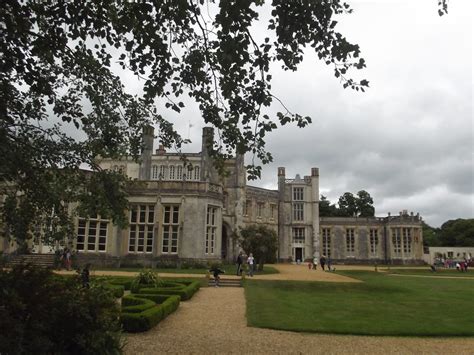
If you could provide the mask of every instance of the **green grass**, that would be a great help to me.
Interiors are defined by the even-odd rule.
[[[292,281],[248,281],[244,284],[247,303],[247,319],[250,326],[294,331],[345,334],[370,335],[423,336],[474,336],[474,280],[395,277],[373,272],[361,271],[347,271],[339,273],[365,281],[361,283],[302,282]]]
[[[189,269],[167,268],[156,268],[151,270],[153,270],[159,273],[165,273],[188,274],[200,274],[205,275],[209,269],[200,268],[198,269]],[[144,268],[97,268],[92,271],[115,271],[136,272],[140,272]],[[226,264],[222,265],[221,269],[223,269],[227,275],[236,275],[237,268],[236,265]],[[263,271],[256,271],[255,274],[273,274],[278,273],[278,270],[273,267],[269,265],[264,265]]]
[[[435,272],[430,272],[432,271],[427,267],[423,269],[392,269],[387,271],[388,274],[412,275],[415,276],[431,276],[436,277],[440,276],[449,277],[465,277],[474,278],[474,268],[469,270],[468,272],[461,272],[455,269],[439,269]]]

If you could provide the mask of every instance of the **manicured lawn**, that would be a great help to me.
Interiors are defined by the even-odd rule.
[[[468,272],[461,272],[455,269],[444,269],[440,268],[435,272],[431,272],[428,266],[424,269],[392,269],[387,271],[387,273],[392,274],[408,275],[425,276],[433,276],[462,277],[469,277],[474,279],[474,268],[470,268]]]
[[[250,326],[296,331],[327,333],[370,335],[433,336],[474,336],[474,280],[397,277],[366,271],[345,271],[339,273],[365,281],[361,283],[302,282],[292,281],[247,281],[245,287],[247,303],[247,319]]]
[[[201,269],[203,268],[195,269],[187,269],[181,268],[183,269],[173,268],[157,268],[153,270],[159,273],[166,273],[189,274],[201,274],[205,275],[209,269]],[[100,268],[96,271],[119,271],[138,272],[144,269],[142,268]],[[236,275],[236,265],[225,264],[221,267],[225,272],[225,274],[230,275]],[[258,271],[254,274],[275,274],[279,271],[270,265],[265,265],[263,271]]]

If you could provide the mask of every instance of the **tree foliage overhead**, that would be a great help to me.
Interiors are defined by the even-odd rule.
[[[331,67],[343,86],[362,91],[368,84],[367,80],[355,81],[347,76],[350,69],[361,69],[365,67],[358,45],[352,44],[336,30],[335,16],[352,12],[349,6],[341,0],[315,1],[292,1],[274,0],[271,5],[271,16],[264,39],[259,42],[253,34],[263,1],[206,1],[202,0],[190,1],[35,1],[5,0],[0,9],[1,86],[0,157],[0,184],[13,183],[15,188],[1,191],[10,197],[10,220],[25,224],[24,230],[30,230],[29,221],[56,213],[68,202],[75,200],[87,201],[100,210],[113,210],[108,216],[120,222],[122,212],[111,198],[93,200],[78,196],[78,181],[85,186],[81,191],[91,196],[94,188],[78,169],[83,163],[98,171],[94,158],[98,156],[115,158],[126,154],[138,158],[142,143],[141,132],[149,123],[158,126],[161,142],[166,146],[180,148],[184,142],[165,116],[165,109],[180,111],[184,106],[182,98],[187,95],[197,102],[204,122],[217,128],[218,136],[212,148],[217,163],[236,152],[253,154],[265,164],[273,159],[265,147],[265,134],[290,122],[304,128],[312,119],[292,112],[282,105],[283,110],[271,117],[269,108],[273,101],[282,102],[271,93],[270,65],[276,61],[286,70],[296,70],[302,60],[304,47],[312,47],[318,58]],[[142,81],[142,94],[133,96],[119,76],[123,72],[129,72]],[[120,189],[120,178],[104,171],[101,178],[110,191]],[[248,169],[250,179],[260,176],[260,167],[253,164]],[[24,206],[13,203],[20,193],[23,197]],[[80,132],[81,140],[72,138],[71,132]],[[19,238],[28,237],[18,231],[10,231]],[[48,196],[56,187],[61,186],[61,191]]]

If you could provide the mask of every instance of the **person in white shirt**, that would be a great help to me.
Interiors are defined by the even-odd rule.
[[[254,267],[254,258],[252,253],[251,252],[247,260],[247,261],[249,268],[249,276],[253,277]]]

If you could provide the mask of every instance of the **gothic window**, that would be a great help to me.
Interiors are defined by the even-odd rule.
[[[78,223],[76,246],[76,250],[83,252],[105,252],[106,250],[107,237],[108,227],[109,221],[105,219],[101,219],[100,216],[95,216],[92,218],[79,218]]]
[[[179,221],[179,206],[175,205],[165,205],[164,208],[163,222],[162,233],[162,252],[165,254],[176,254],[178,251],[178,243]]]
[[[183,178],[183,166],[179,165],[178,167],[177,165],[177,180],[182,180]]]
[[[392,239],[393,251],[396,256],[400,256],[401,254],[401,233],[400,228],[392,228]]]
[[[378,230],[376,229],[370,229],[370,233],[369,237],[370,243],[370,250],[373,255],[377,254],[378,242],[379,244],[378,237]]]
[[[264,203],[260,202],[258,202],[257,205],[257,216],[258,218],[262,218],[263,217]]]
[[[170,180],[174,180],[175,178],[175,166],[170,166],[169,169],[169,178]]]
[[[211,255],[215,254],[214,253],[217,230],[217,207],[208,206],[207,212],[206,225],[206,230],[205,253]]]
[[[247,200],[244,205],[243,211],[243,215],[246,216],[250,215],[251,213],[251,200]]]
[[[409,228],[404,228],[402,229],[403,239],[403,251],[408,254],[411,253],[412,247],[412,242],[411,229]]]
[[[194,169],[194,180],[199,181],[200,181],[200,168],[199,166],[195,166]]]
[[[293,200],[296,201],[303,201],[303,196],[304,198],[303,191],[303,187],[293,187]]]
[[[164,165],[160,165],[159,172],[159,179],[166,179],[166,166]]]
[[[297,202],[299,203],[293,203],[293,220],[296,221],[302,221],[304,220],[304,216],[303,203]]]
[[[305,243],[305,229],[303,228],[292,228],[293,239],[293,243]]]
[[[323,228],[322,231],[323,252],[323,255],[330,257],[331,255],[331,244],[330,229],[328,228]]]
[[[153,165],[152,168],[152,179],[154,180],[158,180],[159,178],[159,166],[157,165]]]
[[[276,218],[276,216],[277,206],[275,204],[271,204],[270,207],[270,219],[272,219],[272,220]]]
[[[350,228],[348,229],[346,229],[346,252],[350,254],[353,254],[355,251],[355,233],[354,229]]]
[[[136,253],[151,253],[153,250],[153,241],[154,237],[153,234],[155,215],[153,205],[135,205],[131,207],[130,214],[129,248],[129,252]]]

